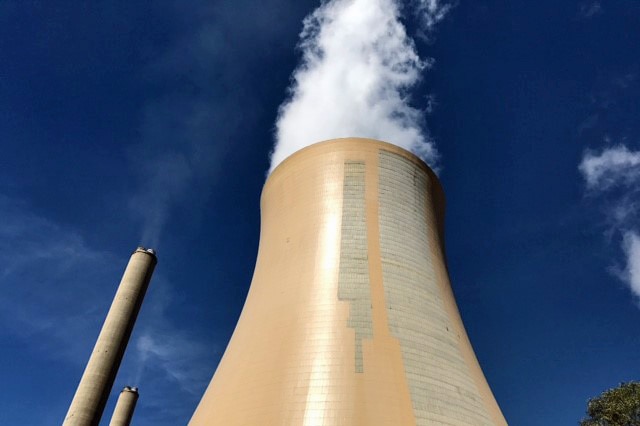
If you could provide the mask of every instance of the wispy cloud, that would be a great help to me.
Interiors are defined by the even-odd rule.
[[[438,23],[442,21],[458,1],[449,2],[445,2],[441,0],[414,0],[412,2],[417,14],[422,21],[422,25],[420,29],[424,35],[428,35],[434,31]]]
[[[190,336],[188,332],[164,325],[153,330],[148,329],[135,341],[135,346],[140,362],[140,367],[138,380],[134,380],[134,383],[141,383],[145,375],[143,368],[163,372],[167,377],[178,385],[180,389],[193,395],[200,396],[212,372],[210,362],[195,362],[197,358],[206,359],[212,355],[212,351],[201,342]]]
[[[637,66],[634,69],[626,73],[625,74],[614,79],[613,83],[620,89],[624,91],[636,83],[638,79],[638,75]]]
[[[128,260],[128,252],[116,255],[90,247],[80,233],[67,226],[63,226],[32,212],[27,204],[0,194],[0,325],[0,333],[21,339],[36,356],[74,365],[78,376],[59,386],[69,388],[75,387],[92,348]],[[211,375],[213,366],[211,359],[216,353],[215,347],[200,336],[179,327],[169,312],[175,299],[176,292],[162,274],[156,271],[134,333],[135,341],[131,341],[116,384],[138,385],[145,396],[139,402],[145,414],[140,416],[138,424],[177,424],[186,421]],[[67,406],[51,408],[62,419]],[[164,412],[164,417],[157,418],[158,411]]]
[[[601,76],[593,89],[588,93],[582,106],[586,112],[585,117],[577,127],[577,135],[590,143],[603,139],[612,139],[623,142],[627,140],[630,132],[635,126],[637,119],[637,104],[640,93],[638,64],[630,66],[626,66],[621,70]],[[612,143],[604,141],[608,144]]]
[[[605,149],[599,154],[592,151],[587,151],[584,155],[579,168],[585,179],[589,190],[603,192],[617,185],[632,186],[639,182],[640,178],[640,151],[631,151],[624,145],[618,145],[613,147]]]
[[[0,302],[0,317],[4,325],[3,330],[30,337],[35,344],[33,349],[42,353],[79,362],[96,336],[96,329],[104,312],[95,305],[94,300],[110,300],[114,289],[112,281],[118,264],[109,253],[104,253],[88,247],[82,236],[75,232],[32,213],[25,204],[7,197],[0,195],[0,284],[2,291]]]
[[[138,181],[129,205],[141,224],[141,244],[157,248],[161,242],[161,236],[176,210],[189,211],[196,215],[207,198],[211,186],[215,183],[218,166],[233,143],[236,130],[246,121],[250,112],[239,99],[249,102],[250,96],[238,93],[244,85],[238,81],[242,73],[237,68],[239,62],[230,58],[235,52],[229,41],[233,23],[223,18],[229,13],[223,5],[197,0],[185,7],[181,2],[168,2],[166,12],[175,16],[177,36],[158,55],[157,59],[149,64],[145,76],[157,95],[149,99],[143,109],[139,131],[140,139],[129,150],[131,166],[137,175]]]
[[[583,19],[588,19],[600,14],[603,12],[602,6],[600,1],[588,1],[580,4],[579,7],[578,16]]]
[[[622,249],[626,257],[626,265],[618,275],[629,284],[630,288],[635,295],[640,297],[640,237],[637,230],[640,225],[640,151],[634,151],[623,145],[619,145],[604,149],[600,152],[586,151],[583,156],[579,169],[585,179],[588,195],[600,198],[609,226],[608,234],[619,233],[622,237]]]
[[[118,386],[131,385],[140,387],[140,398],[137,410],[137,425],[164,425],[183,424],[188,420],[213,373],[216,358],[219,354],[218,348],[212,342],[208,341],[183,324],[177,324],[171,312],[181,302],[174,287],[163,275],[154,276],[153,290],[145,302],[144,315],[140,319],[129,346],[128,361],[118,376]]]
[[[410,91],[419,82],[422,72],[431,66],[432,60],[420,57],[400,18],[400,4],[395,0],[333,0],[325,2],[304,20],[299,46],[302,53],[301,63],[293,74],[289,97],[281,106],[276,125],[276,142],[271,161],[271,170],[292,153],[310,144],[333,138],[356,136],[385,140],[411,150],[435,167],[438,157],[435,146],[425,131],[424,113],[411,105]],[[422,0],[412,2],[422,16],[423,29],[431,31],[449,10],[448,4],[434,0]]]
[[[238,146],[247,144],[247,129],[255,125],[262,111],[264,100],[257,100],[263,88],[256,89],[264,80],[254,78],[267,63],[273,63],[272,53],[288,29],[286,22],[297,7],[285,0],[265,0],[259,9],[251,1],[225,2],[212,2],[208,0],[193,0],[187,3],[174,0],[158,2],[163,14],[171,16],[171,42],[153,52],[156,59],[148,64],[143,81],[155,95],[147,100],[140,118],[139,139],[130,150],[130,163],[137,177],[130,203],[132,213],[140,221],[141,245],[161,248],[163,232],[173,224],[172,218],[189,211],[191,223],[200,221],[200,207],[207,201],[211,188],[216,184],[221,164],[231,150]]]
[[[212,103],[199,99],[182,99],[168,94],[166,99],[150,102],[146,107],[141,129],[142,141],[131,149],[130,153],[139,181],[138,188],[131,199],[130,206],[142,224],[141,245],[157,248],[160,243],[162,231],[177,204],[182,203],[192,205],[200,201],[199,196],[206,193],[208,185],[216,170],[215,163],[222,157],[227,134],[223,134],[223,140],[214,140],[215,135],[221,135],[220,122],[225,120],[225,114],[220,114]]]
[[[178,327],[170,314],[173,305],[179,303],[174,286],[167,281],[164,276],[160,275],[154,281],[154,292],[146,301],[145,316],[138,325],[138,330],[135,336],[134,348],[135,366],[129,374],[135,369],[134,382],[142,382],[160,374],[164,376],[183,391],[193,395],[200,396],[212,373],[211,357],[215,355],[217,350],[213,343],[205,341],[190,330]]]

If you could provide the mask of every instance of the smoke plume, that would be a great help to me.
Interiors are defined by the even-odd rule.
[[[302,55],[301,63],[293,74],[289,97],[281,106],[276,125],[276,143],[271,160],[271,170],[292,153],[315,142],[340,137],[366,137],[388,141],[415,153],[433,166],[437,161],[438,155],[434,144],[425,132],[423,112],[410,105],[410,91],[419,82],[422,72],[431,65],[431,61],[418,56],[414,42],[408,35],[400,19],[400,4],[395,0],[333,0],[324,2],[304,20],[299,45]],[[422,24],[421,32],[428,35],[436,24],[443,19],[451,6],[435,0],[418,0],[411,3]]]
[[[605,149],[599,153],[591,151],[585,152],[579,168],[585,180],[590,195],[595,196],[604,201],[605,213],[609,227],[608,234],[612,235],[616,234],[621,235],[621,247],[626,259],[626,266],[622,268],[615,268],[618,276],[627,283],[634,294],[640,298],[640,233],[638,229],[640,222],[640,151],[631,151],[624,144]]]
[[[200,202],[195,195],[194,188],[204,192],[213,178],[216,162],[220,160],[222,147],[213,143],[212,135],[224,132],[219,125],[222,115],[214,102],[193,98],[182,99],[169,95],[167,99],[151,102],[147,105],[141,129],[142,141],[129,150],[139,179],[138,187],[130,201],[130,207],[135,214],[142,219],[143,227],[140,242],[144,246],[158,248],[161,234],[175,207],[179,203],[191,205]]]
[[[149,247],[159,248],[167,227],[184,231],[184,223],[198,223],[211,189],[217,182],[221,163],[233,146],[241,140],[243,127],[251,127],[256,116],[254,89],[250,77],[259,63],[264,62],[264,54],[255,53],[238,61],[237,54],[252,49],[267,52],[279,31],[273,15],[284,7],[272,0],[266,1],[265,10],[256,11],[253,2],[242,1],[231,3],[194,0],[185,5],[181,2],[162,2],[162,20],[169,16],[177,36],[153,50],[153,60],[147,65],[148,77],[144,82],[151,85],[153,95],[147,99],[142,111],[139,132],[139,142],[129,150],[132,169],[138,179],[129,203],[132,212],[142,225],[140,244]],[[252,22],[251,32],[239,24],[238,19]]]

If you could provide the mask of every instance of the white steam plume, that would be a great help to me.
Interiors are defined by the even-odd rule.
[[[622,237],[622,249],[626,258],[626,265],[624,269],[618,267],[613,269],[620,271],[617,275],[627,282],[634,295],[640,297],[640,234],[637,230],[640,225],[640,151],[629,150],[624,144],[605,149],[600,153],[586,151],[579,167],[587,185],[590,195],[606,198],[604,203],[606,216],[611,228],[608,233],[619,233]]]
[[[429,67],[431,61],[420,58],[400,19],[400,6],[396,0],[331,0],[326,2],[304,19],[300,45],[302,56],[301,63],[293,74],[289,98],[281,105],[276,126],[276,143],[271,160],[271,171],[283,160],[296,151],[315,142],[340,137],[366,137],[384,140],[412,151],[434,166],[438,157],[434,144],[423,131],[423,113],[409,104],[409,90],[417,84],[424,69]],[[445,16],[450,7],[436,0],[418,0],[413,3],[423,22],[423,31],[428,32]]]

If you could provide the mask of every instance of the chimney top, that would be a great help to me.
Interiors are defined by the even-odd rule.
[[[134,252],[134,253],[138,252],[142,252],[148,254],[152,256],[157,260],[157,254],[155,250],[150,248],[146,248],[142,246],[139,246]]]
[[[125,386],[121,392],[131,392],[137,394],[138,394],[138,389],[137,387]]]

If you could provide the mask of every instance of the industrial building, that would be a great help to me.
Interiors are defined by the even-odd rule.
[[[298,151],[279,165],[266,180],[261,197],[261,236],[253,280],[237,326],[213,378],[190,421],[191,426],[276,425],[448,425],[501,426],[507,424],[480,367],[466,333],[450,285],[444,250],[444,194],[436,174],[420,159],[402,148],[371,139],[349,138],[321,142]]]

